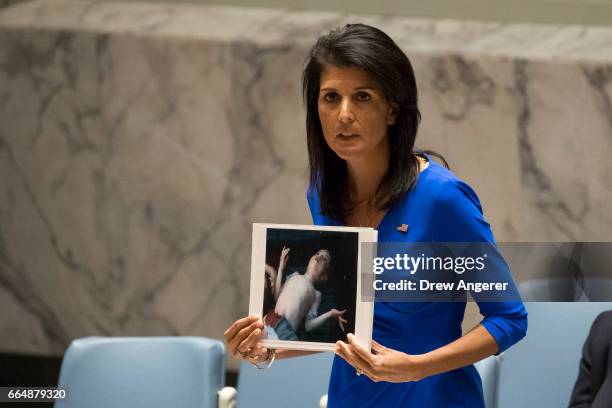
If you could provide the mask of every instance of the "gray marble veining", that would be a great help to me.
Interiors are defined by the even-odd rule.
[[[444,153],[456,173],[476,189],[498,241],[610,240],[612,231],[612,28],[566,27],[418,20],[407,18],[198,6],[58,0],[24,3],[0,11],[0,311],[0,331],[13,335],[1,337],[0,350],[60,354],[72,338],[88,335],[201,335],[219,338],[228,323],[247,312],[251,222],[310,223],[305,194],[307,171],[304,118],[300,92],[300,74],[307,49],[319,34],[347,22],[362,21],[385,29],[409,55],[416,71],[423,117],[417,145]]]

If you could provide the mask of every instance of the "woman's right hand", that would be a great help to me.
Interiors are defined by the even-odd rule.
[[[253,315],[235,321],[224,333],[227,348],[231,354],[238,358],[250,361],[249,357],[252,358],[266,351],[260,341],[265,337],[264,326],[261,316]]]

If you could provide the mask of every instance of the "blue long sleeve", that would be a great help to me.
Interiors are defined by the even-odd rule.
[[[452,178],[445,182],[436,200],[431,219],[434,225],[435,240],[439,242],[487,242],[494,245],[495,241],[490,227],[484,216],[477,196],[470,186],[458,179]],[[522,302],[518,301],[502,301],[498,302],[485,301],[478,302],[481,313],[484,317],[481,323],[495,339],[501,353],[527,335],[527,312]],[[510,275],[506,279],[511,280]]]

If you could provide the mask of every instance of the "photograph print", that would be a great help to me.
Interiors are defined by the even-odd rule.
[[[267,332],[267,341],[275,343],[277,347],[308,349],[331,349],[337,340],[346,341],[348,332],[356,334],[356,320],[359,292],[360,230],[353,228],[349,230],[300,228],[268,227],[258,236],[265,239],[265,243],[259,243],[257,252],[260,263],[254,266],[252,273],[261,290],[254,305],[256,313],[262,316]],[[373,230],[366,229],[368,233],[372,236]]]

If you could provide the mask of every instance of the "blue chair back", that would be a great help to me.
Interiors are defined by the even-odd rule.
[[[318,407],[321,396],[327,394],[328,386],[334,354],[330,352],[324,352],[311,355],[275,361],[269,369],[260,370],[245,362],[241,364],[238,381],[237,408],[256,408],[260,407],[273,408],[309,408]]]
[[[217,408],[217,393],[224,385],[225,374],[224,345],[220,341],[199,337],[144,337],[122,338],[88,337],[73,341],[65,353],[60,372],[59,387],[69,387],[69,399],[55,404],[55,408],[118,408],[122,407],[139,408],[165,408],[170,407],[193,408]]]
[[[498,408],[523,407],[554,408],[567,406],[578,372],[582,348],[592,323],[596,316],[603,311],[612,309],[612,302],[593,303],[583,302],[526,302],[526,307],[529,314],[529,328],[525,338],[500,356],[498,390]]]
[[[481,378],[485,405],[488,408],[497,408],[497,403],[498,373],[499,369],[499,360],[498,356],[491,356],[474,364]]]

